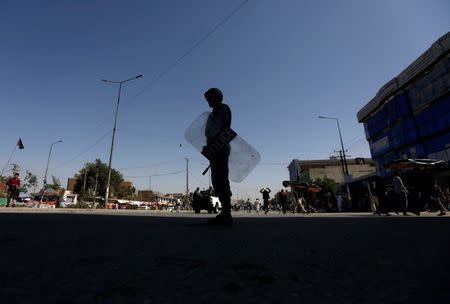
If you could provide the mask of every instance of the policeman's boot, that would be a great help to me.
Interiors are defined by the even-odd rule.
[[[221,213],[216,216],[216,217],[209,220],[208,219],[208,223],[209,225],[220,226],[232,226],[231,206],[230,202],[228,201],[229,202],[224,202],[222,205],[222,209]]]

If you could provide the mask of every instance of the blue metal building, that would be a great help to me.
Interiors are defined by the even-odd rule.
[[[395,159],[404,158],[429,158],[450,160],[450,32],[436,41],[432,46],[397,76],[383,86],[372,100],[359,111],[357,115],[358,121],[364,124],[365,134],[370,146],[371,154],[376,166],[379,175],[387,177],[392,174],[384,168],[384,164]]]

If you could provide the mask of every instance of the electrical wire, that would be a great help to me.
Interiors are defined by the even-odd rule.
[[[145,169],[157,167],[163,164],[170,163],[171,163],[182,160],[182,158],[177,158],[175,159],[167,160],[152,164],[148,165],[138,166],[134,166],[118,168],[118,170],[124,171],[128,170],[141,169]]]
[[[177,172],[173,172],[161,174],[148,175],[136,176],[127,176],[123,178],[127,178],[132,179],[135,178],[143,178],[158,177],[170,175],[180,174],[181,173],[185,171],[175,171]]]
[[[127,102],[132,103],[136,98],[144,93],[148,89],[152,87],[160,80],[165,76],[193,51],[198,47],[205,41],[215,32],[222,26],[234,15],[246,4],[250,1],[246,0],[239,5],[230,13],[226,16],[209,31],[200,39],[179,57],[170,65],[156,77],[151,81],[138,93],[134,96]]]
[[[226,16],[209,31],[199,40],[179,57],[170,65],[147,85],[147,86],[129,100],[128,101],[130,104],[136,100],[136,98],[143,94],[147,90],[153,86],[166,75],[185,58],[193,51],[201,45],[207,39],[215,32],[220,28],[250,0],[245,0],[239,5],[230,13]],[[94,146],[98,144],[106,135],[104,135],[93,144],[87,149],[78,154],[74,157],[67,161],[52,169],[59,168],[73,161],[88,151]],[[105,123],[111,116],[107,116],[101,123],[97,125],[96,129],[101,125]],[[83,140],[91,136],[95,131],[87,135]],[[111,133],[112,131],[108,132]]]
[[[90,150],[99,143],[111,133],[113,132],[111,130],[109,131],[101,137],[95,142],[79,153],[72,158],[62,163],[55,167],[51,168],[52,170],[60,168],[64,166],[82,156],[82,155]]]

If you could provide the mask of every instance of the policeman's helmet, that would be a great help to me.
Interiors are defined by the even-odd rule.
[[[204,94],[205,99],[209,101],[222,103],[221,102],[223,101],[223,94],[221,90],[217,88],[209,88]]]

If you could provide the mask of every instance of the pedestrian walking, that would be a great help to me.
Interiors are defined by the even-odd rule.
[[[249,198],[248,198],[246,202],[246,207],[247,213],[251,213],[252,209],[252,205]]]
[[[19,190],[21,183],[20,177],[18,172],[15,172],[12,177],[11,177],[6,181],[7,189],[7,203],[6,207],[10,207],[11,203],[15,203],[19,196]]]
[[[260,203],[259,198],[256,198],[255,203],[254,202],[256,213],[259,213],[261,204]]]
[[[303,196],[300,196],[298,199],[298,207],[303,214],[307,213],[307,211],[305,207],[305,200]]]
[[[433,180],[430,193],[429,200],[431,204],[432,205],[436,206],[439,211],[440,211],[439,216],[443,216],[446,215],[446,210],[442,203],[441,199],[442,195],[442,191],[439,185],[437,176]]]
[[[270,188],[266,187],[260,190],[260,194],[261,192],[263,196],[263,211],[267,214],[269,210],[269,203],[270,195],[269,195],[271,191]]]
[[[378,201],[378,205],[377,214],[379,215],[384,214],[388,216],[390,215],[389,211],[390,212],[387,199],[385,186],[383,181],[381,177],[376,175],[374,183],[374,192],[376,196]]]
[[[287,209],[287,194],[283,189],[278,193],[277,198],[277,200],[279,205],[280,211],[281,212],[284,214],[286,213]]]
[[[296,211],[297,206],[298,204],[298,197],[297,193],[293,190],[291,190],[287,195],[287,210],[291,209],[289,210],[293,213],[297,212]]]
[[[394,174],[392,181],[393,190],[396,198],[396,200],[401,207],[404,216],[407,216],[408,204],[408,191],[404,185],[401,177],[400,176],[398,169]]]

